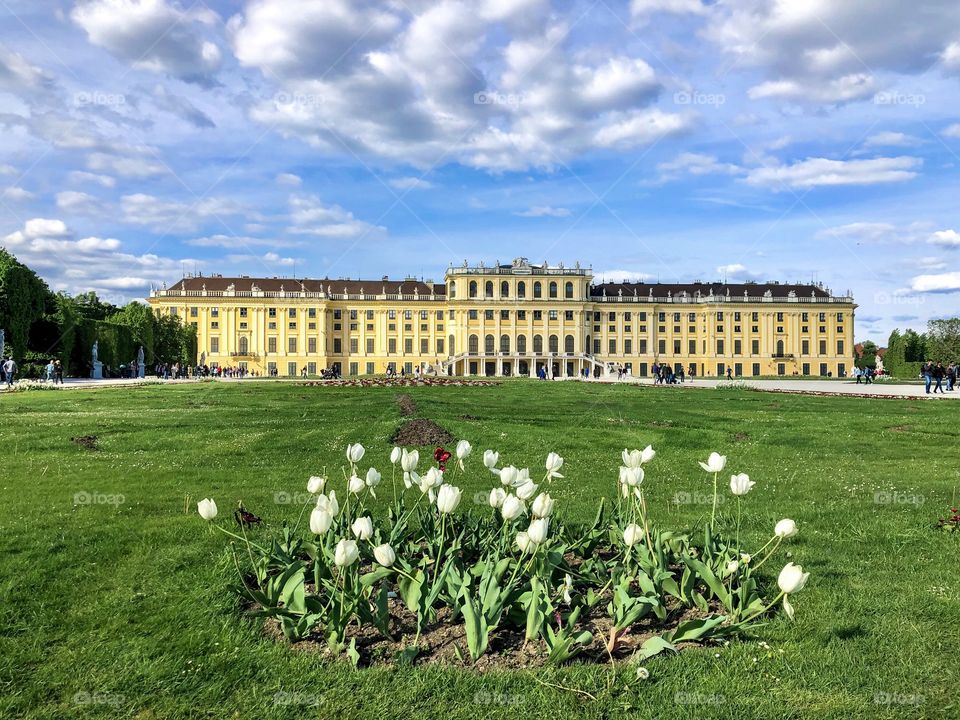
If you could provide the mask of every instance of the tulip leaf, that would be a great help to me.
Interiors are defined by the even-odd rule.
[[[695,642],[711,635],[713,630],[726,621],[727,617],[723,615],[704,618],[699,618],[688,620],[681,622],[669,636],[670,640],[674,643],[685,642]]]
[[[381,566],[374,570],[361,576],[360,580],[363,587],[368,588],[391,575],[393,571],[391,568],[383,567]]]
[[[639,652],[640,657],[643,661],[663,652],[678,652],[676,646],[661,636],[654,636],[646,640],[641,646]]]

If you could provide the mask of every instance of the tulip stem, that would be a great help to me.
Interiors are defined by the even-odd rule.
[[[739,561],[740,547],[740,539],[741,519],[742,507],[741,498],[738,494],[737,499],[737,514],[736,537],[736,544],[738,559]]]
[[[715,523],[715,519],[717,507],[718,497],[718,478],[719,472],[714,472],[714,484],[713,499],[711,521],[711,531],[712,533]]]
[[[312,501],[312,497],[306,501],[303,506],[300,513],[296,524],[293,530],[293,534],[296,534],[299,528],[304,513],[306,508],[310,503]]]
[[[753,566],[753,570],[757,569],[769,559],[776,551],[783,539],[778,536],[776,539],[777,541],[773,548],[769,551],[767,555],[757,564]],[[769,545],[769,542],[766,544]]]
[[[251,542],[245,537],[240,536],[213,523],[213,527],[228,535],[244,542],[247,546],[249,553],[249,547],[252,546],[264,553],[269,552],[255,543]],[[251,563],[252,561],[252,554],[251,556]]]
[[[785,593],[781,591],[767,606],[753,615],[740,621],[740,626],[747,623],[769,611],[784,595]]]

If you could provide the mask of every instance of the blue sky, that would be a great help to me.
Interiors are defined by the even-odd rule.
[[[893,326],[923,327],[929,318],[956,314],[960,275],[957,167],[960,163],[960,3],[941,1],[875,0],[869,3],[785,0],[569,0],[257,0],[196,3],[167,0],[1,0],[0,19],[0,244],[40,271],[55,290],[95,291],[116,303],[144,297],[150,286],[177,281],[181,272],[322,277],[420,276],[439,280],[448,263],[506,261],[521,255],[540,261],[590,264],[603,279],[819,281],[858,300],[857,337],[883,342]]]

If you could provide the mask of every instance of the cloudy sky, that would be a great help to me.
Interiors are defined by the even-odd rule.
[[[818,281],[859,301],[857,338],[883,341],[893,326],[923,326],[928,318],[960,313],[960,245],[957,168],[960,163],[960,4],[954,0],[715,0],[232,0],[0,0],[0,244],[40,271],[56,290],[97,292],[116,303],[145,296],[151,284],[172,283],[184,272],[319,277],[410,275],[439,279],[448,263],[507,261],[519,254],[540,261],[590,264],[603,279]]]

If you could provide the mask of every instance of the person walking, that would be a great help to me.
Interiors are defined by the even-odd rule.
[[[6,383],[8,388],[12,388],[17,370],[17,365],[12,357],[3,362],[3,369]]]
[[[63,373],[63,363],[58,359],[54,361],[55,369],[55,384],[58,383],[62,386],[64,382]]]
[[[854,375],[856,379],[855,384],[861,384],[863,372],[859,366],[855,366],[854,371]]]
[[[938,361],[933,371],[933,376],[936,383],[933,392],[935,395],[938,391],[942,394],[944,394],[942,384],[945,373],[942,362]]]
[[[952,361],[948,366],[946,370],[947,388],[948,391],[953,391],[956,378],[956,366]]]
[[[45,367],[45,382],[55,383],[55,368],[54,361],[51,359]]]

